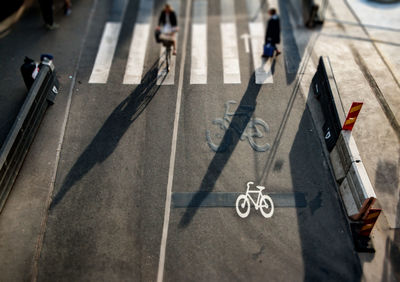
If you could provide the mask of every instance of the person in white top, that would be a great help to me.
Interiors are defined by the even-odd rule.
[[[176,55],[176,43],[175,34],[178,30],[177,25],[177,19],[176,15],[171,6],[172,5],[166,4],[160,15],[158,25],[156,29],[161,31],[161,36],[159,37],[163,40],[171,40],[173,43],[173,55]]]

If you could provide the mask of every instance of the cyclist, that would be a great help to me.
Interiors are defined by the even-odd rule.
[[[161,31],[160,39],[163,41],[171,41],[173,46],[173,55],[176,55],[176,43],[175,34],[178,30],[177,25],[177,17],[170,4],[165,4],[164,9],[162,10],[156,30]]]

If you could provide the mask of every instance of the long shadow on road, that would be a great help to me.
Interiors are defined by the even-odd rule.
[[[179,225],[180,228],[185,228],[190,224],[198,209],[195,207],[200,205],[212,190],[213,191],[215,184],[236,147],[240,139],[240,132],[244,131],[254,112],[257,104],[257,97],[261,89],[261,85],[255,84],[255,75],[254,72],[249,81],[248,86],[242,98],[229,126],[224,135],[220,144],[219,148],[207,169],[207,171],[201,182],[198,192],[193,197],[181,219]],[[242,109],[248,109],[244,115]]]
[[[337,196],[336,184],[326,164],[327,160],[322,153],[322,145],[319,140],[308,107],[306,107],[300,120],[293,144],[289,153],[293,191],[306,194],[308,204],[308,208],[297,208],[296,212],[302,253],[304,272],[303,281],[360,281],[362,273],[359,259],[355,252],[350,231],[346,223],[346,219]],[[313,95],[310,89],[309,95]]]
[[[81,179],[94,167],[96,163],[101,163],[109,157],[117,147],[119,142],[132,123],[137,119],[151,101],[161,86],[156,86],[158,69],[158,59],[143,78],[141,84],[137,86],[133,92],[117,106],[107,119],[94,138],[77,160],[67,175],[58,193],[54,197],[50,209],[54,208],[63,198],[69,191],[74,184]]]

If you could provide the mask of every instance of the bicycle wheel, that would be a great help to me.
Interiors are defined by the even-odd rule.
[[[268,124],[264,121],[260,119],[256,118],[251,121],[246,129],[246,133],[250,144],[252,148],[256,151],[260,152],[264,152],[270,149],[271,145],[267,142],[262,140],[258,140],[266,136],[269,132],[269,128]]]
[[[171,49],[172,48],[168,47],[166,49],[166,68],[168,73],[170,71],[170,67],[171,53]]]
[[[260,207],[260,211],[262,215],[266,218],[271,218],[274,212],[274,205],[272,200],[270,196],[266,195],[263,195],[261,199]]]
[[[228,148],[231,143],[231,137],[228,131],[227,132],[224,126],[224,122],[222,119],[218,118],[219,119],[215,119],[212,123],[218,126],[216,127],[215,127],[211,130],[207,130],[206,133],[206,139],[209,146],[214,152],[223,152]]]
[[[249,215],[250,211],[250,202],[246,195],[243,195],[243,194],[239,196],[236,201],[236,209],[237,213],[241,218],[245,218]]]

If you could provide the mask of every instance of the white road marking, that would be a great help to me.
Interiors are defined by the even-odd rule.
[[[144,63],[149,35],[151,23],[153,4],[153,0],[140,0],[139,8],[138,13],[137,20],[134,27],[132,39],[124,77],[123,84],[140,84],[142,76]]]
[[[247,7],[249,19],[249,28],[251,39],[251,45],[253,61],[254,68],[255,70],[256,84],[262,84],[273,83],[273,77],[271,69],[271,58],[266,61],[261,58],[263,51],[265,32],[265,28],[264,26],[260,0],[246,0]]]
[[[164,85],[173,85],[175,80],[175,72],[176,60],[176,56],[172,55],[171,58],[170,66],[170,70],[168,73],[166,69],[165,56],[165,47],[161,46],[160,51],[160,57],[158,74],[157,81],[157,85],[163,84]],[[171,0],[167,2],[172,6],[174,10],[177,17],[178,19],[179,15],[180,9],[180,4],[181,0]],[[178,46],[178,33],[176,33],[175,36],[176,42]]]
[[[169,168],[167,189],[164,216],[163,229],[160,247],[160,255],[157,278],[157,282],[161,282],[163,281],[165,262],[167,240],[170,216],[172,189],[174,173],[175,164],[179,122],[181,106],[182,95],[184,74],[184,69],[186,57],[186,49],[188,38],[189,24],[191,5],[191,0],[187,0],[186,15],[184,30],[184,34],[182,48],[182,57],[180,67],[179,80],[178,85],[176,107],[173,131],[171,147],[171,151]]]
[[[88,83],[106,83],[108,79],[110,69],[117,44],[120,32],[121,26],[121,22],[107,22],[104,29],[99,49],[96,58],[94,66]]]
[[[222,42],[223,67],[224,77],[224,84],[239,84],[241,83],[237,40],[237,31],[235,18],[234,5],[234,0],[221,0],[221,21],[220,27]]]
[[[278,14],[279,14],[279,7],[278,0],[267,0],[267,5],[268,9],[273,8],[275,8],[276,9]]]
[[[192,39],[191,44],[192,45],[191,52],[191,69],[190,84],[207,84],[207,0],[194,0],[193,9]]]
[[[247,33],[243,34],[239,37],[244,40],[245,50],[246,53],[249,53],[250,51],[249,43],[250,35]]]

